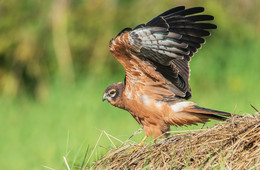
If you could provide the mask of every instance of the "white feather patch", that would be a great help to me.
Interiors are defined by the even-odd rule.
[[[115,40],[112,40],[112,44],[115,46],[116,45]]]
[[[140,96],[142,100],[145,105],[150,105],[150,101],[151,102],[149,98],[147,97],[149,96],[143,95],[141,96]]]
[[[125,94],[128,94],[126,96],[128,100],[131,100],[132,98],[132,92],[128,90],[126,90]]]
[[[162,107],[162,103],[160,102],[156,102],[156,107],[159,109],[163,108]]]
[[[180,112],[184,110],[184,108],[188,107],[189,106],[196,104],[195,103],[187,101],[183,102],[180,102],[173,105],[171,105],[171,109],[175,112]]]
[[[121,36],[120,36],[117,38],[120,43],[121,41]]]

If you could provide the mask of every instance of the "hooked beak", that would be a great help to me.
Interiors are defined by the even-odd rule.
[[[102,99],[103,103],[106,99],[107,101],[107,95],[105,93]]]

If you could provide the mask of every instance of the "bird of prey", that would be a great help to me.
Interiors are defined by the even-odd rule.
[[[214,19],[212,15],[199,14],[204,11],[204,7],[196,7],[187,9],[183,6],[179,6],[171,9],[157,16],[145,24],[141,24],[133,29],[129,28],[124,29],[114,38],[110,42],[110,51],[117,60],[121,63],[125,70],[125,77],[124,81],[115,83],[106,88],[104,92],[103,101],[106,100],[114,106],[128,111],[139,124],[143,126],[146,136],[160,137],[170,130],[170,125],[178,126],[189,125],[206,122],[210,119],[223,120],[232,115],[226,112],[218,111],[197,106],[193,101],[184,101],[191,98],[191,89],[189,84],[190,72],[189,63],[194,54],[201,46],[205,41],[203,37],[211,35],[208,30],[217,28],[217,26],[208,22]]]

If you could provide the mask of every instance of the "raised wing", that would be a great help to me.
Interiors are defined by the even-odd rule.
[[[133,30],[128,28],[119,33],[116,39],[111,41],[111,50],[114,55],[123,65],[126,71],[126,79],[128,85],[135,82],[136,80],[145,85],[142,87],[149,88],[153,87],[151,91],[156,91],[156,88],[160,87],[160,90],[164,89],[168,91],[168,95],[162,95],[163,100],[172,100],[171,96],[173,94],[178,97],[188,99],[191,97],[191,92],[189,84],[189,78],[190,74],[189,63],[190,59],[205,41],[202,37],[211,35],[207,29],[213,29],[218,28],[214,24],[202,22],[200,21],[205,21],[214,20],[213,16],[207,15],[192,15],[203,12],[205,8],[199,7],[185,9],[185,7],[181,6],[169,10],[161,14],[154,18],[146,24],[142,24],[138,26]]]

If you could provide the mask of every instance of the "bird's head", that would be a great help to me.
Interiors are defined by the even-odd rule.
[[[123,92],[124,88],[124,83],[122,82],[117,82],[119,83],[115,83],[111,85],[105,89],[104,94],[102,100],[103,101],[107,100],[108,102],[114,106],[121,108],[123,108],[122,97]]]

